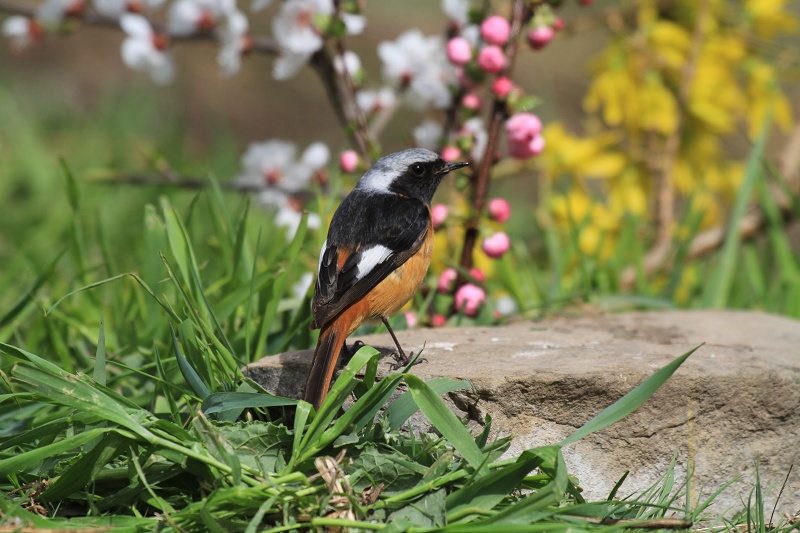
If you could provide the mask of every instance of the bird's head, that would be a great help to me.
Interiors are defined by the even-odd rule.
[[[365,191],[382,194],[396,194],[419,199],[430,205],[434,194],[444,176],[450,172],[469,164],[465,162],[457,162],[447,163],[437,154],[429,150],[420,148],[414,148],[390,154],[378,160],[359,181],[356,188]]]

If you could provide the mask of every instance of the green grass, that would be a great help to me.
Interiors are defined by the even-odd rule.
[[[292,241],[245,198],[211,187],[199,192],[100,185],[92,179],[102,172],[150,168],[163,158],[186,174],[237,158],[231,150],[196,161],[176,147],[176,132],[151,138],[149,118],[136,105],[101,107],[81,138],[64,133],[80,120],[57,108],[32,116],[0,94],[0,111],[11,118],[0,125],[1,185],[8,215],[0,220],[0,289],[0,513],[36,527],[115,526],[124,531],[300,531],[339,526],[382,531],[504,531],[619,530],[664,517],[708,522],[714,530],[734,530],[740,523],[761,531],[770,530],[759,484],[738,516],[707,516],[714,495],[684,503],[688,488],[676,483],[673,464],[655,486],[634,498],[587,502],[563,463],[562,447],[627,415],[663,384],[689,354],[679,357],[561,443],[525,451],[519,457],[501,460],[509,439],[488,440],[488,430],[474,437],[440,400],[442,394],[469,384],[445,379],[427,383],[404,371],[374,382],[354,378],[363,367],[374,377],[376,351],[364,348],[348,363],[317,414],[307,404],[273,396],[241,374],[241,367],[263,355],[312,346],[308,294],[295,294],[291,286],[314,267],[322,235],[302,226]],[[724,281],[693,286],[682,305],[758,308],[800,317],[800,262],[784,231],[782,217],[766,187],[782,180],[761,163],[761,144],[755,144],[747,177],[768,220],[764,237],[745,243],[731,236],[720,255],[675,266],[659,280],[640,279],[634,295],[618,295],[621,269],[641,261],[645,250],[632,223],[610,261],[581,256],[573,239],[537,225],[533,231],[538,248],[525,249],[525,235],[515,235],[515,252],[501,260],[489,287],[510,292],[524,316],[536,316],[581,301],[602,302],[621,297],[627,307],[675,307],[677,282],[687,267]],[[406,421],[419,408],[439,433],[419,434],[407,430]],[[494,323],[490,306],[476,319],[457,317],[463,323]],[[136,143],[146,144],[144,162],[130,152]],[[358,401],[342,415],[339,407],[353,394]],[[409,391],[391,402],[392,394],[401,382]],[[790,531],[797,526],[780,522],[774,531]]]

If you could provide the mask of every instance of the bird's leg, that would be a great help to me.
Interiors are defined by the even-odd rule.
[[[339,366],[346,366],[346,365],[358,351],[361,348],[366,345],[361,340],[357,340],[348,348],[345,342],[344,346],[343,344],[342,351],[340,357],[340,361]]]
[[[382,315],[381,320],[386,327],[396,346],[397,352],[394,358],[395,362],[392,366],[392,370],[396,370],[408,364],[410,358],[413,358],[413,352],[410,353],[410,357],[406,355],[397,338],[386,317]],[[425,359],[420,359],[414,364],[417,364],[426,361]]]

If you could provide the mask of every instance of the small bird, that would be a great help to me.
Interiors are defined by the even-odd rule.
[[[431,220],[431,200],[445,174],[469,164],[465,162],[447,163],[431,150],[416,148],[393,153],[378,160],[362,177],[334,214],[320,255],[317,280],[312,305],[312,329],[321,328],[303,398],[318,409],[327,394],[338,359],[348,337],[366,319],[380,319],[386,325],[397,347],[401,362],[407,359],[386,319],[410,300],[425,278],[431,260],[434,232]]]

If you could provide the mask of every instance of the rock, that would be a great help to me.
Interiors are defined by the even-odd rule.
[[[565,448],[564,453],[570,473],[579,479],[588,499],[604,499],[625,471],[631,471],[617,496],[638,492],[656,482],[676,455],[679,477],[690,471],[690,498],[701,500],[730,480],[742,476],[717,499],[715,509],[740,508],[754,486],[756,461],[770,511],[791,464],[797,465],[782,494],[775,517],[800,510],[800,321],[760,313],[727,311],[678,311],[618,314],[577,318],[558,318],[499,327],[420,329],[396,332],[404,348],[417,351],[424,345],[425,362],[412,371],[424,380],[444,376],[469,380],[476,390],[470,410],[492,416],[495,434],[516,436],[509,452],[515,455],[527,448],[557,443],[668,362],[701,343],[705,343],[650,400],[624,420]],[[275,394],[300,397],[312,351],[299,351],[266,358],[247,367],[248,374]],[[392,346],[388,333],[361,337],[365,343],[376,346]]]

